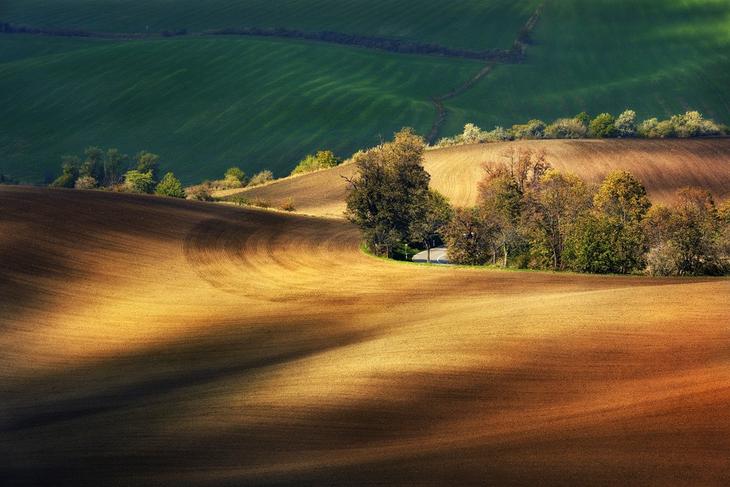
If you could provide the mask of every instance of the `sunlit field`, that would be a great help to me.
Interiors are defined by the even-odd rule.
[[[379,260],[359,252],[359,233],[346,222],[140,196],[94,192],[0,188],[3,233],[0,242],[0,328],[1,447],[0,472],[11,484],[120,485],[362,484],[541,483],[726,483],[730,444],[727,339],[729,281],[725,279],[660,279],[423,267]]]

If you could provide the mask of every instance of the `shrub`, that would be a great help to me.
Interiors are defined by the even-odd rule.
[[[580,123],[587,129],[591,119],[590,118],[589,114],[587,112],[583,111],[575,116],[574,119],[578,121]]]
[[[488,142],[496,142],[507,141],[512,140],[512,136],[509,131],[500,126],[496,126],[492,131],[485,133],[485,140]]]
[[[671,243],[667,242],[663,242],[651,248],[646,257],[647,264],[645,272],[650,275],[655,276],[671,276],[679,274],[675,258],[677,251]]]
[[[723,133],[722,128],[712,120],[707,120],[703,118],[702,114],[697,111],[689,111],[682,115],[675,115],[671,117],[670,121],[677,137],[685,138],[701,136],[720,135]]]
[[[615,122],[616,136],[621,137],[635,137],[637,133],[636,113],[632,110],[626,110],[618,116]]]
[[[272,172],[268,170],[264,170],[254,175],[249,182],[249,186],[255,186],[260,185],[273,180],[273,176]]]
[[[237,182],[237,187],[245,186],[246,180],[246,176],[245,172],[238,167],[232,167],[225,171],[224,177],[224,181],[235,186]]]
[[[77,177],[72,173],[68,173],[64,172],[50,184],[51,187],[72,188],[74,187]]]
[[[209,185],[205,183],[189,187],[186,191],[187,199],[198,201],[214,201],[214,199],[211,195]]]
[[[155,194],[177,198],[185,198],[186,194],[180,181],[176,178],[172,172],[167,172],[155,189]]]
[[[577,119],[573,118],[574,119],[558,119],[547,127],[545,131],[545,137],[559,139],[575,139],[584,138],[588,132],[586,126]]]
[[[230,202],[239,206],[246,206],[250,205],[250,202],[248,198],[238,195],[237,195],[228,199]]]
[[[308,155],[302,160],[298,164],[290,174],[293,175],[305,173],[336,166],[341,163],[341,160],[335,156],[333,152],[326,150],[324,151],[319,151],[313,155],[312,154]]]
[[[143,173],[149,172],[153,181],[157,180],[159,169],[159,165],[160,155],[145,151],[140,151],[136,156],[136,171]]]
[[[250,205],[253,206],[266,209],[271,207],[271,203],[268,201],[264,199],[258,198],[251,200]]]
[[[461,135],[459,135],[452,137],[446,137],[442,138],[436,143],[436,147],[441,148],[450,147],[464,144],[463,139]]]
[[[462,134],[462,142],[465,144],[473,144],[483,142],[486,140],[486,134],[479,127],[472,123],[467,123],[464,127]]]
[[[610,113],[602,113],[597,116],[590,122],[589,131],[592,136],[599,138],[610,138],[616,136],[615,119]]]
[[[146,172],[141,172],[137,170],[130,170],[125,175],[125,184],[129,191],[137,193],[151,193],[155,187],[155,183],[152,171],[150,170]]]
[[[74,185],[74,189],[92,189],[96,187],[97,183],[96,179],[90,176],[80,176],[76,181]]]
[[[536,139],[543,138],[546,127],[546,125],[542,120],[534,119],[525,124],[519,125],[513,125],[512,130],[512,134],[515,139]]]
[[[284,210],[282,211],[292,212],[296,210],[296,208],[294,204],[292,197],[288,198],[280,204],[279,209]]]
[[[79,169],[81,162],[79,158],[75,156],[62,156],[62,174],[49,185],[52,187],[56,187],[73,188],[76,180],[79,176]]]

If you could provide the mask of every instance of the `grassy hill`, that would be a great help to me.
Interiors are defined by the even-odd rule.
[[[406,265],[370,257],[358,251],[359,232],[344,222],[151,197],[95,192],[0,187],[0,350],[0,451],[0,471],[7,485],[329,485],[343,482],[364,485],[474,485],[478,484],[563,485],[589,478],[594,485],[675,484],[678,478],[689,484],[726,485],[727,452],[730,448],[730,366],[727,355],[730,283],[727,279],[671,279],[498,271]]]
[[[43,50],[38,38],[0,37],[6,51],[15,52],[20,45],[30,56],[0,64],[0,171],[31,181],[58,171],[60,154],[81,152],[87,145],[112,146],[131,153],[144,148],[163,155],[163,168],[172,169],[187,183],[221,175],[229,165],[240,165],[250,172],[268,167],[282,177],[307,153],[327,147],[346,157],[358,148],[374,145],[405,125],[425,132],[430,128],[434,111],[429,99],[435,91],[446,91],[480,68],[476,61],[390,54],[382,52],[287,40],[227,38],[186,38],[127,42],[67,40],[55,53]]]
[[[402,39],[440,44],[451,47],[478,49],[510,47],[517,31],[538,5],[539,0],[454,0],[446,2],[439,0],[226,0],[177,0],[173,2],[169,0],[57,0],[50,2],[43,0],[4,0],[0,15],[0,21],[43,27],[112,32],[157,32],[182,29],[196,32],[214,29],[242,27],[279,27],[309,31],[328,31]]]
[[[168,40],[121,42],[0,35],[0,171],[22,180],[39,182],[57,170],[61,154],[81,152],[86,145],[116,146],[130,153],[142,148],[162,153],[166,168],[174,169],[186,183],[219,176],[228,165],[239,164],[249,173],[268,167],[280,176],[292,169],[304,154],[329,147],[342,156],[371,145],[405,125],[427,134],[436,117],[430,100],[463,84],[479,71],[483,64],[459,59],[402,55],[337,45],[281,39],[187,37]],[[441,135],[454,135],[470,120],[486,128],[540,118],[548,120],[581,112],[621,111],[632,106],[641,117],[661,116],[696,108],[723,123],[730,123],[730,6],[723,0],[564,1],[546,3],[523,64],[499,65],[467,91],[444,102],[448,115]],[[51,3],[38,0],[6,0],[0,13],[0,20],[57,28],[77,28],[123,32],[186,28],[192,31],[233,26],[273,26],[385,36],[471,49],[509,46],[537,1],[511,2],[505,0],[444,2],[360,1],[205,2],[179,1],[172,10],[168,0],[139,1],[63,0]]]
[[[558,170],[575,174],[589,182],[598,183],[612,170],[629,170],[644,183],[653,202],[658,203],[672,203],[676,190],[688,186],[707,188],[720,200],[730,198],[730,139],[712,139],[708,140],[569,140],[527,141],[472,145],[427,151],[424,166],[431,176],[431,186],[445,195],[455,206],[470,206],[476,204],[478,183],[484,176],[482,166],[485,161],[500,160],[503,153],[511,148],[524,147],[545,151],[548,161]],[[222,191],[217,195],[227,199],[244,197],[250,200],[261,199],[277,205],[291,198],[298,211],[308,214],[341,218],[344,212],[347,182],[341,176],[350,177],[356,172],[353,164],[345,164],[334,168],[276,181],[268,185],[241,190]]]
[[[628,107],[634,108],[641,117],[663,117],[695,108],[724,123],[730,123],[730,3],[723,0],[684,0],[680,1],[632,0],[562,0],[547,3],[534,35],[535,44],[531,46],[525,64],[497,66],[491,75],[463,95],[449,102],[453,114],[444,130],[448,135],[459,133],[465,119],[486,127],[523,123],[531,118],[553,119],[586,111],[595,115],[604,111],[618,113]]]

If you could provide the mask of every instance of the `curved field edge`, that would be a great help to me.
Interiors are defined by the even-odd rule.
[[[727,359],[730,281],[715,279],[659,279],[478,271],[393,265],[359,253],[357,231],[345,222],[160,198],[108,193],[0,187],[0,329],[0,386],[1,472],[15,483],[69,485],[127,484],[328,484],[339,480],[396,485],[496,482],[565,484],[588,476],[598,483],[655,482],[674,484],[680,464],[683,482],[721,485],[727,480],[726,453],[730,447],[730,364]]]
[[[548,161],[558,170],[575,174],[592,183],[597,183],[612,170],[629,170],[645,184],[653,203],[671,203],[675,191],[688,185],[709,189],[719,201],[730,197],[730,138],[691,140],[569,140],[523,141],[483,144],[432,150],[426,152],[424,166],[431,176],[431,187],[445,194],[455,206],[470,206],[476,203],[478,182],[483,176],[482,166],[486,161],[500,160],[504,152],[516,148],[529,148],[537,151],[544,150]],[[218,196],[228,199],[245,198],[249,200],[260,199],[278,206],[290,197],[297,211],[309,214],[342,217],[345,207],[347,183],[343,177],[351,177],[357,169],[351,163],[334,168],[276,181],[265,186],[221,192]]]

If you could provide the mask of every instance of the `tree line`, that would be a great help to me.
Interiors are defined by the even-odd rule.
[[[641,182],[627,171],[612,172],[597,187],[573,175],[560,172],[551,167],[544,154],[526,149],[515,149],[505,153],[504,160],[485,163],[485,175],[479,184],[478,204],[471,208],[452,208],[444,196],[428,188],[430,177],[422,166],[425,141],[406,128],[390,142],[356,155],[357,174],[349,180],[346,216],[361,228],[368,248],[376,254],[399,258],[409,246],[427,249],[445,242],[451,263],[577,272],[626,274],[643,272],[655,275],[716,275],[730,272],[730,203],[718,207],[709,192],[698,188],[680,189],[672,206],[652,205]]]
[[[571,118],[560,118],[548,124],[536,118],[524,124],[516,124],[507,129],[499,126],[490,131],[485,131],[471,123],[466,124],[462,133],[452,137],[441,138],[435,147],[446,147],[459,145],[516,140],[545,139],[623,138],[685,138],[728,135],[730,131],[728,127],[706,118],[699,111],[689,111],[683,114],[674,115],[665,120],[650,118],[638,123],[636,111],[628,109],[615,117],[609,113],[601,113],[592,119],[585,111]]]
[[[144,150],[139,152],[132,158],[115,148],[104,150],[99,147],[91,146],[84,150],[83,158],[75,155],[62,156],[61,173],[49,186],[54,187],[85,189],[104,189],[140,193],[154,193],[160,195],[181,198],[186,198],[186,193],[181,183],[171,171],[160,177],[160,156]]]

